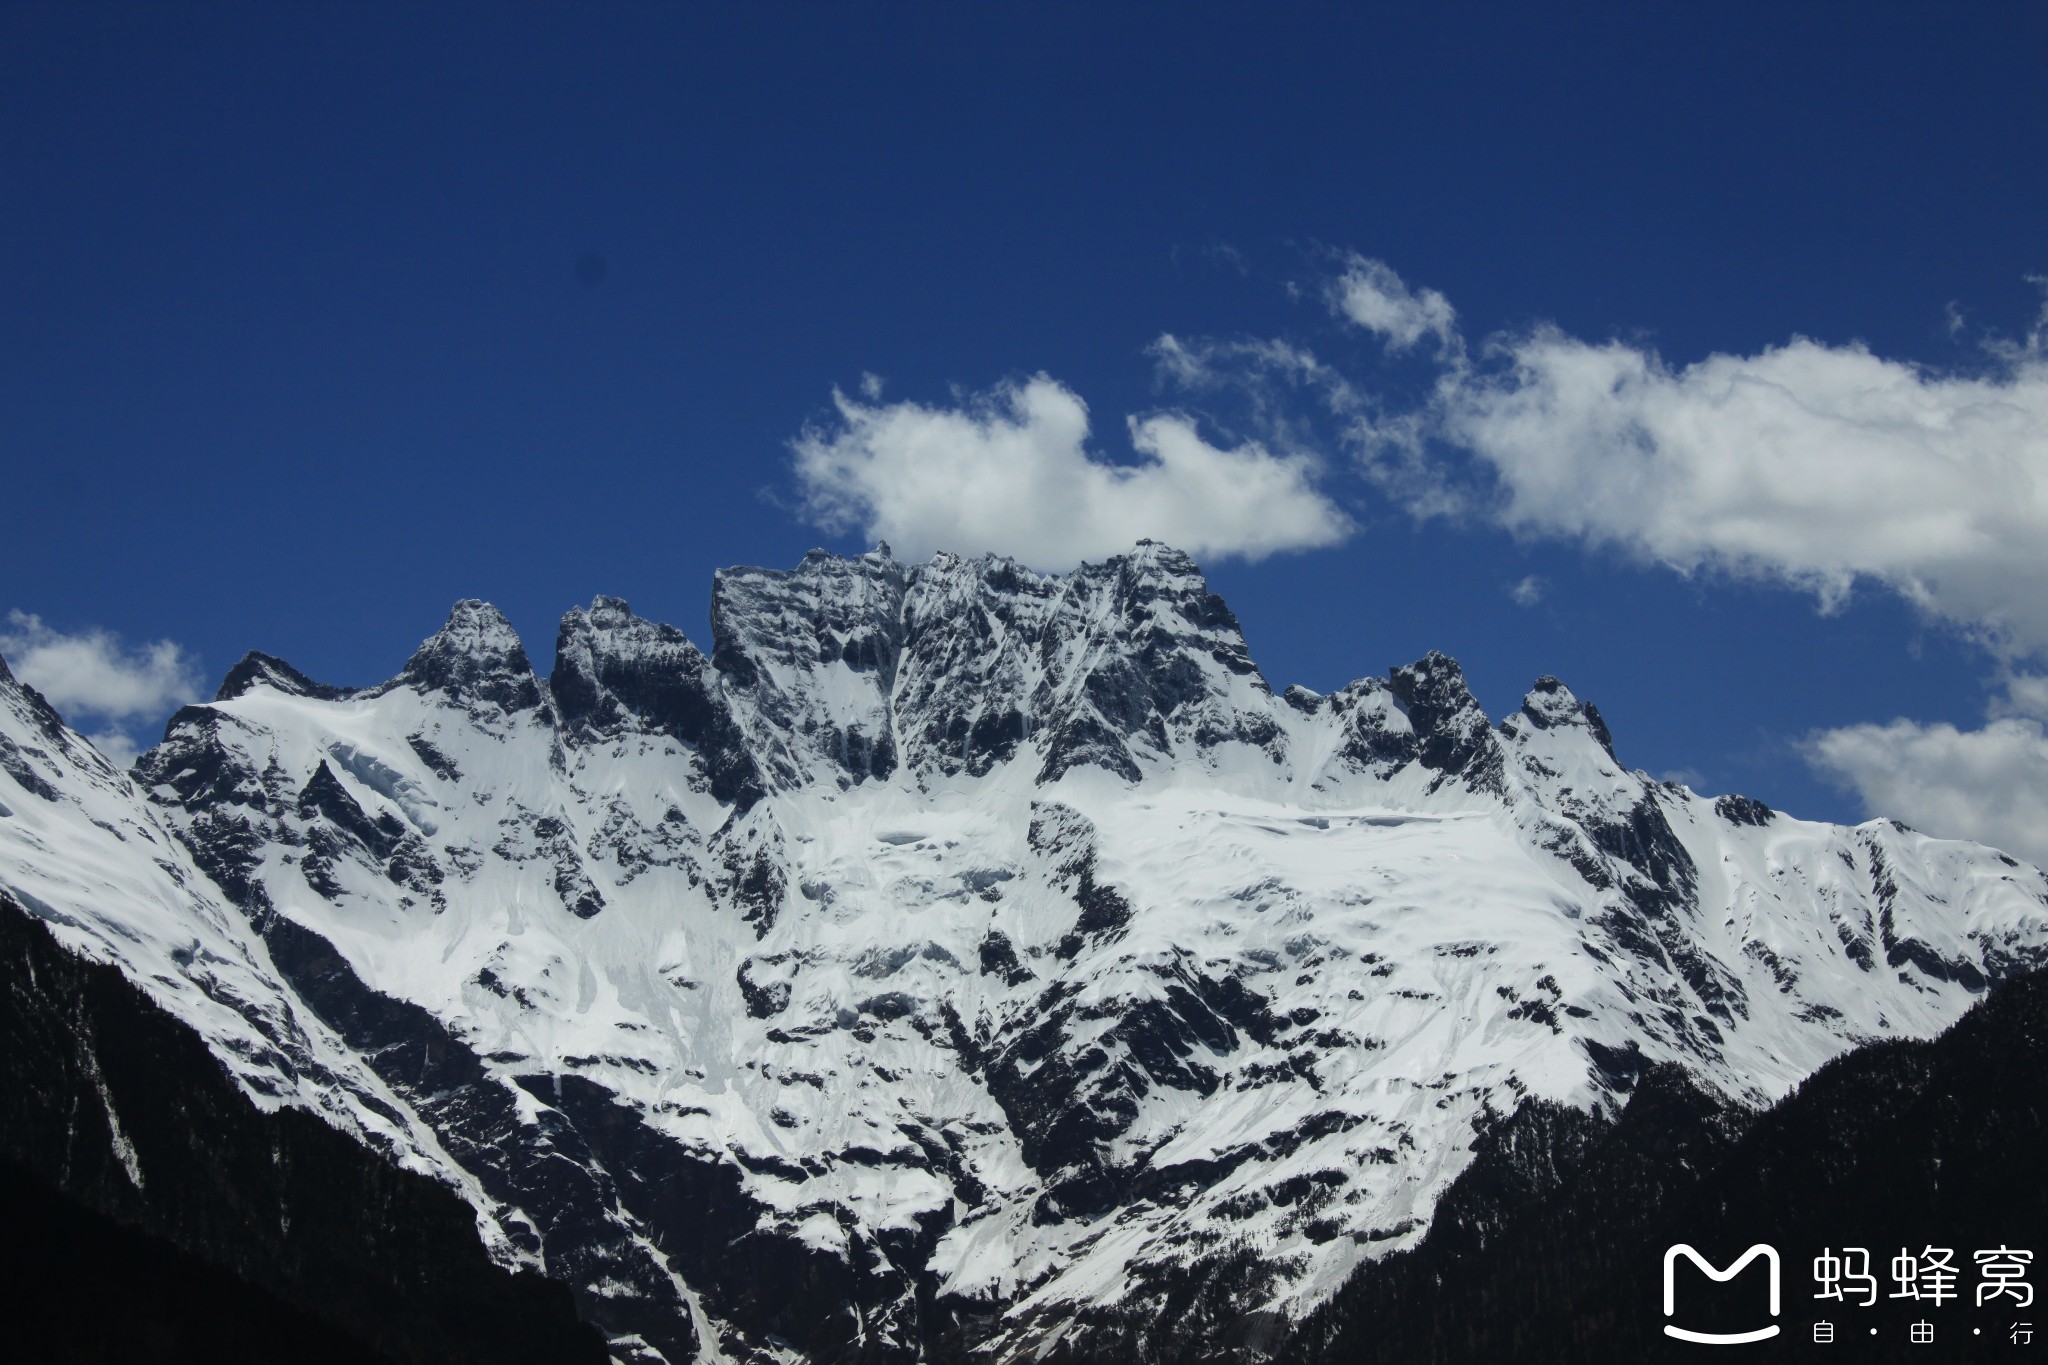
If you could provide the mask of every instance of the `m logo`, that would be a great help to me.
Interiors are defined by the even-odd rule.
[[[1689,1260],[1713,1282],[1724,1283],[1734,1278],[1760,1256],[1766,1261],[1769,1272],[1769,1313],[1774,1318],[1779,1315],[1781,1305],[1779,1256],[1774,1248],[1766,1244],[1754,1244],[1725,1270],[1717,1269],[1688,1244],[1677,1244],[1668,1248],[1663,1257],[1663,1309],[1667,1319],[1676,1313],[1675,1266],[1681,1255]],[[1707,1333],[1693,1331],[1667,1323],[1663,1330],[1668,1337],[1700,1344],[1739,1344],[1761,1341],[1776,1336],[1781,1329],[1775,1324],[1749,1331],[1736,1333]]]

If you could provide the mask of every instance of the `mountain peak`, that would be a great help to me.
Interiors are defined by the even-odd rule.
[[[1446,775],[1465,774],[1468,786],[1497,785],[1500,757],[1493,739],[1491,723],[1469,687],[1458,661],[1433,649],[1416,663],[1390,669],[1388,687],[1407,713],[1418,742],[1418,758],[1424,765]]]
[[[1260,689],[1265,687],[1244,640],[1240,622],[1223,598],[1211,591],[1200,566],[1184,552],[1155,540],[1140,540],[1128,554],[1114,556],[1099,567],[1085,564],[1063,580],[1077,584],[1107,577],[1115,583],[1114,602],[1122,617],[1122,629],[1136,639],[1149,637],[1152,645],[1166,644],[1200,650],[1233,673],[1258,678]]]
[[[443,692],[456,697],[490,702],[507,711],[529,710],[541,704],[541,688],[515,629],[495,606],[478,599],[466,599],[456,603],[443,627],[420,645],[392,685],[411,685],[423,692]]]
[[[232,700],[258,687],[265,687],[288,695],[333,700],[349,695],[353,689],[335,687],[316,682],[282,659],[252,649],[223,678],[215,694],[214,701]]]
[[[1113,572],[1130,581],[1161,584],[1170,583],[1183,590],[1193,590],[1205,595],[1208,591],[1206,578],[1197,562],[1185,552],[1162,542],[1147,539],[1136,542],[1130,551],[1109,557],[1100,569]],[[1074,571],[1074,576],[1088,576],[1095,566],[1084,564]]]
[[[1178,569],[1184,567],[1190,570],[1199,571],[1191,556],[1173,545],[1150,538],[1141,538],[1134,542],[1133,549],[1124,557],[1135,561],[1160,563]]]
[[[459,600],[451,608],[448,618],[437,633],[422,644],[422,649],[432,645],[437,641],[448,641],[472,653],[503,652],[522,648],[521,642],[509,621],[494,605],[481,599],[472,598]]]
[[[17,699],[15,704],[45,736],[60,743],[66,731],[63,720],[43,695],[33,686],[16,678],[6,664],[4,657],[0,657],[0,697],[10,695]],[[7,764],[12,754],[4,736],[0,736],[0,766],[11,772],[16,770]]]
[[[1557,678],[1546,675],[1535,680],[1523,701],[1520,713],[1538,730],[1562,727],[1582,727],[1588,731],[1610,758],[1615,758],[1612,737],[1597,708],[1581,701]]]

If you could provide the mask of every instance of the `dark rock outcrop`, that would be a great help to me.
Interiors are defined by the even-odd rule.
[[[708,791],[719,800],[747,809],[762,796],[762,787],[756,765],[718,689],[717,676],[708,659],[675,627],[638,618],[623,600],[600,596],[587,609],[573,609],[563,617],[558,635],[555,667],[548,681],[564,730],[585,741],[614,738],[629,731],[666,735],[693,749],[703,767]]]
[[[258,651],[250,651],[225,675],[213,700],[222,701],[238,698],[259,685],[288,695],[309,697],[325,700],[338,700],[353,694],[354,689],[330,686],[316,682],[283,660]]]

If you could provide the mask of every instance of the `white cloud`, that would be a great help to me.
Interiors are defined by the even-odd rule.
[[[1008,554],[1039,568],[1057,569],[1124,551],[1140,538],[1153,537],[1199,556],[1257,558],[1337,543],[1351,533],[1351,521],[1316,487],[1317,464],[1305,454],[1275,454],[1256,441],[1221,449],[1202,438],[1191,418],[1170,411],[1127,420],[1129,438],[1139,463],[1114,465],[1090,450],[1087,405],[1068,388],[1042,374],[1021,383],[1007,383],[952,407],[863,402],[835,392],[836,424],[803,432],[792,444],[805,515],[830,530],[854,529],[919,557],[938,549]]]
[[[1866,724],[1815,733],[1803,746],[1805,757],[1820,774],[1859,796],[1867,813],[1894,816],[1931,834],[1974,839],[2048,866],[2048,701],[2048,676],[2010,673],[2005,679],[2006,694],[1990,703],[1988,724],[1976,730],[1897,719],[1885,725]]]
[[[1993,720],[1980,730],[1963,730],[1945,723],[1927,725],[1899,718],[1886,725],[1860,725],[1820,733],[1807,741],[1806,756],[1819,771],[1858,795],[1869,813],[1896,817],[1930,834],[1978,840],[2048,867],[2048,736],[2038,720],[2009,717]]]
[[[1981,371],[1955,374],[1878,356],[1859,344],[1829,345],[1801,337],[1750,355],[1715,354],[1681,367],[1630,341],[1588,342],[1545,326],[1490,338],[1473,360],[1447,331],[1435,389],[1418,408],[1375,416],[1348,395],[1353,439],[1377,484],[1419,516],[1475,511],[1515,532],[1615,548],[1689,572],[1704,568],[1782,581],[1812,591],[1831,609],[1861,580],[1884,584],[1934,617],[1962,626],[2008,657],[2048,650],[2048,355],[2041,330],[2021,342],[1989,342]],[[1411,290],[1380,262],[1355,263],[1331,285],[1333,309],[1394,345],[1411,343],[1421,322],[1388,322],[1412,314],[1449,328],[1449,305],[1404,313],[1399,300],[1441,297]],[[1356,306],[1360,298],[1393,300],[1378,313]]]
[[[2005,679],[2006,696],[1993,702],[1990,710],[1992,717],[2019,716],[2048,722],[2048,678],[2040,675],[2012,674]]]
[[[1379,336],[1390,351],[1407,351],[1426,337],[1435,337],[1441,354],[1452,355],[1462,348],[1455,312],[1445,296],[1432,288],[1413,290],[1385,263],[1352,253],[1343,272],[1328,286],[1328,297],[1333,307],[1349,320]]]
[[[1415,517],[1474,518],[1526,535],[1615,549],[1686,572],[1708,570],[1787,583],[1812,592],[1831,610],[1859,584],[1882,585],[1996,651],[2007,689],[1979,730],[1901,720],[1819,732],[1804,745],[1809,763],[1880,812],[1937,834],[1975,839],[2048,862],[2048,677],[2020,666],[2048,656],[2048,312],[2024,340],[1985,340],[1978,369],[1944,371],[1801,337],[1745,355],[1719,354],[1676,366],[1640,343],[1582,341],[1551,325],[1493,336],[1469,348],[1443,295],[1410,286],[1383,263],[1353,256],[1324,288],[1329,309],[1398,354],[1434,337],[1433,375],[1425,392],[1405,405],[1288,342],[1162,340],[1154,349],[1162,379],[1194,390],[1239,385],[1263,406],[1306,392],[1341,426],[1373,485]],[[1539,603],[1546,585],[1533,575],[1507,589],[1518,605]],[[1294,419],[1262,412],[1264,430]]]
[[[1855,346],[1832,347],[1802,339],[1749,356],[1717,355],[1678,370],[1627,343],[1587,344],[1547,329],[1505,345],[1507,372],[1458,382],[1441,399],[1441,432],[1488,463],[1499,484],[1495,518],[1511,529],[1617,546],[1686,570],[1707,567],[1783,579],[1838,604],[1859,577],[1884,582],[1933,615],[1982,630],[1991,641],[2025,651],[2048,646],[2048,365],[2034,359],[1988,376],[1937,376]]]
[[[125,769],[132,765],[140,749],[134,738],[124,731],[117,729],[107,729],[91,733],[87,738],[102,754],[118,768]]]
[[[165,639],[129,650],[114,633],[95,629],[69,635],[50,628],[37,615],[14,610],[7,615],[8,630],[0,636],[0,652],[18,679],[37,689],[72,723],[90,717],[104,726],[90,737],[103,752],[125,765],[136,750],[123,726],[137,720],[157,720],[197,695],[201,682],[194,662],[179,645]]]

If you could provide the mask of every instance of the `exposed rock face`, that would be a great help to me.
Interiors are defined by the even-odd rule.
[[[1251,661],[1236,620],[1185,554],[1147,542],[1132,554],[1058,578],[1038,575],[1007,559],[940,556],[927,566],[904,567],[879,552],[847,561],[816,552],[793,571],[728,570],[715,580],[713,658],[743,729],[780,787],[887,779],[903,763],[919,774],[985,776],[1034,738],[1040,780],[1050,781],[1077,767],[1095,766],[1136,782],[1145,761],[1200,755],[1232,741],[1263,749],[1277,760],[1283,742],[1266,685]]]
[[[1460,780],[1469,791],[1504,794],[1501,753],[1487,716],[1470,692],[1458,663],[1434,651],[1416,664],[1389,671],[1389,691],[1405,712],[1416,741],[1414,761],[1438,774],[1431,786],[1436,790],[1453,780]]]
[[[677,628],[636,618],[624,600],[599,596],[588,611],[577,607],[564,616],[558,636],[556,664],[548,683],[563,730],[585,743],[633,734],[667,735],[696,752],[705,790],[720,801],[748,807],[762,795],[759,773],[720,691],[711,663]]]
[[[775,786],[788,789],[826,780],[842,785],[889,777],[899,764],[890,706],[901,648],[903,600],[908,576],[904,568],[880,553],[848,560],[813,551],[797,569],[786,572],[747,568],[723,570],[713,580],[713,662],[741,729]]]
[[[1418,1243],[1481,1133],[1534,1098],[1595,1121],[1661,1067],[1738,1110],[1768,1102],[1859,1041],[1936,1033],[1996,980],[2045,960],[2048,880],[1996,853],[1875,822],[1849,829],[1798,821],[1737,796],[1712,800],[1624,769],[1598,712],[1546,677],[1498,727],[1440,653],[1328,694],[1269,690],[1232,615],[1184,554],[1145,543],[1126,556],[1053,577],[998,559],[809,556],[793,570],[729,569],[714,584],[711,654],[610,597],[567,613],[545,685],[496,611],[465,601],[389,683],[345,692],[250,655],[214,702],[181,710],[129,783],[20,687],[0,682],[0,804],[33,816],[0,818],[0,877],[138,979],[194,980],[173,962],[187,919],[211,925],[208,951],[243,963],[232,993],[183,986],[166,998],[195,1017],[233,997],[270,1003],[200,1029],[250,1091],[342,1114],[371,1142],[436,1172],[475,1207],[496,1254],[566,1279],[621,1359],[684,1361],[715,1343],[731,1360],[875,1361],[1079,1350],[1119,1313],[1191,1313],[1240,1359],[1277,1349],[1290,1323],[1371,1259]],[[123,872],[95,921],[54,853],[64,839]],[[122,950],[125,915],[164,956]]]

